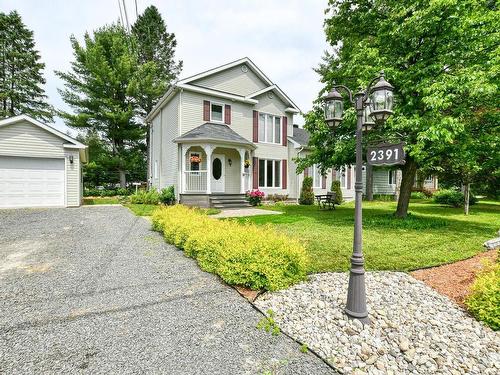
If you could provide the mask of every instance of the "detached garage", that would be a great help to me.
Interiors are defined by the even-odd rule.
[[[82,182],[81,163],[87,163],[87,147],[71,137],[51,127],[25,115],[0,120],[0,208],[47,207],[65,207],[78,206],[82,203],[83,189]]]

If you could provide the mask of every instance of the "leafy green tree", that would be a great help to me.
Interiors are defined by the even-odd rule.
[[[43,121],[53,121],[52,108],[47,102],[47,97],[42,86],[46,83],[43,74],[44,64],[40,62],[40,54],[35,48],[33,32],[23,23],[20,15],[15,10],[7,14],[0,11],[0,118],[14,116],[22,113]]]
[[[388,79],[395,87],[395,113],[384,126],[379,127],[366,137],[367,143],[379,140],[403,140],[406,144],[406,162],[402,167],[402,178],[396,216],[403,217],[407,215],[410,195],[415,179],[417,168],[433,169],[443,158],[443,144],[450,144],[463,133],[471,113],[481,110],[490,113],[498,109],[498,94],[499,38],[500,22],[496,2],[475,0],[330,0],[325,25],[327,40],[333,49],[332,53],[326,54],[317,71],[325,85],[321,95],[331,88],[332,84],[344,84],[355,89],[360,86],[364,87],[381,69],[385,70]],[[306,117],[306,127],[312,134],[310,143],[315,149],[300,165],[302,169],[306,164],[320,163],[324,169],[354,163],[354,113],[351,109],[347,111],[345,120],[332,134],[324,122],[320,100]]]
[[[134,42],[120,25],[113,25],[103,27],[94,32],[92,36],[86,33],[84,39],[84,45],[80,44],[73,35],[71,39],[75,59],[72,63],[72,70],[68,72],[55,72],[65,83],[65,89],[60,91],[63,100],[73,109],[74,113],[59,111],[60,115],[70,127],[88,131],[99,136],[104,143],[109,160],[108,165],[118,172],[121,187],[126,187],[126,173],[131,172],[131,168],[144,166],[144,147],[145,132],[136,116],[135,96],[138,92],[136,82],[140,79],[147,81],[152,79],[139,64],[134,48]],[[135,163],[142,158],[142,163]]]

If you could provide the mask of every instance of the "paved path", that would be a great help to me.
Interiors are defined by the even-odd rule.
[[[224,209],[219,213],[211,216],[211,217],[218,218],[244,217],[252,216],[265,215],[271,215],[282,214],[282,212],[277,211],[273,211],[256,208],[238,208],[236,209]]]
[[[0,210],[0,373],[12,374],[41,373],[86,373],[243,374],[328,374],[332,371],[314,355],[301,353],[297,344],[283,335],[275,337],[254,328],[262,316],[232,289],[224,285],[214,276],[203,272],[181,252],[166,244],[158,233],[150,231],[150,222],[132,215],[125,207],[84,207],[75,209],[25,210]]]

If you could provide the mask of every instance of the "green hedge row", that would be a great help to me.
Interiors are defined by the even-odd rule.
[[[199,210],[179,205],[169,207],[163,207],[155,211],[152,217],[154,229],[163,233],[166,241],[184,250],[185,254],[196,259],[200,267],[204,270],[219,275],[227,284],[245,286],[255,290],[263,289],[268,290],[275,290],[285,288],[306,278],[307,256],[304,247],[297,241],[277,232],[269,226],[258,226],[251,224],[241,224],[231,220],[219,220],[208,217]]]
[[[496,262],[496,263],[488,265],[483,270],[477,277],[472,286],[471,291],[465,302],[466,305],[471,313],[479,320],[483,321],[493,329],[496,330],[500,330],[500,263]]]

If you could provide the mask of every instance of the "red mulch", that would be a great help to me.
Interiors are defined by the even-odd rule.
[[[482,269],[482,259],[488,259],[495,261],[497,254],[497,250],[491,250],[479,254],[469,259],[446,265],[414,271],[410,273],[415,278],[424,282],[428,285],[435,289],[440,293],[446,295],[460,305],[464,307],[464,301],[469,292],[471,285],[475,279],[475,275]]]

